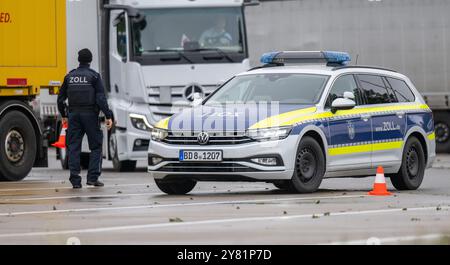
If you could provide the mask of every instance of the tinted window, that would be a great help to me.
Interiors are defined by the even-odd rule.
[[[416,99],[414,95],[406,83],[402,80],[391,78],[387,78],[388,81],[394,91],[397,98],[399,102],[412,102]]]
[[[118,24],[116,25],[117,43],[117,50],[118,54],[124,58],[128,57],[127,56],[127,41],[126,24],[125,17],[121,14]]]
[[[301,74],[279,73],[273,73],[269,74],[260,74],[237,76],[223,86],[209,98],[206,104],[227,103],[268,102],[276,102],[288,104],[314,104],[318,102],[322,93],[323,88],[329,77],[322,75]]]
[[[376,104],[391,103],[388,91],[381,77],[373,75],[358,75],[358,78],[361,84],[363,92],[367,101],[366,104]]]
[[[331,107],[332,102],[336,99],[339,98],[343,98],[344,91],[345,92],[352,92],[355,96],[355,100],[357,105],[361,105],[361,96],[353,75],[347,75],[340,77],[334,82],[333,86],[330,91],[329,95],[327,99],[326,107]]]

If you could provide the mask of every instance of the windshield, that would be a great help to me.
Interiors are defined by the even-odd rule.
[[[238,76],[231,80],[219,89],[208,99],[205,105],[232,103],[265,102],[278,102],[284,104],[316,104],[319,100],[325,85],[329,77],[322,75],[287,73],[272,73],[270,74],[262,74]]]
[[[146,58],[148,63],[156,63],[160,61],[176,63],[210,63],[211,61],[238,62],[244,60],[245,50],[244,25],[242,7],[224,7],[222,8],[182,8],[148,9],[140,10],[143,19],[132,22],[132,32],[133,40],[132,49],[135,57]]]

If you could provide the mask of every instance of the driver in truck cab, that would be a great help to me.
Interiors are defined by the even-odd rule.
[[[102,162],[102,144],[103,134],[100,128],[99,115],[100,110],[106,115],[106,128],[111,129],[113,124],[112,120],[113,114],[108,105],[104,91],[103,83],[99,74],[90,68],[90,64],[92,61],[92,54],[88,49],[84,49],[78,52],[79,67],[66,75],[57,100],[58,105],[58,109],[62,117],[63,123],[68,123],[68,158],[70,173],[70,180],[74,189],[78,189],[82,188],[80,173],[80,163],[81,147],[84,134],[87,134],[89,144],[90,154],[89,168],[87,175],[87,185],[100,187],[105,185],[98,180],[101,174]],[[68,107],[64,102],[68,100]]]
[[[227,46],[231,45],[232,39],[231,34],[226,31],[226,27],[227,23],[226,17],[222,16],[219,16],[215,22],[215,25],[211,28],[203,32],[201,36],[200,35],[199,43],[204,47],[208,47]]]

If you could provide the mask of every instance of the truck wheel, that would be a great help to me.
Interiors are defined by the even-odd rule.
[[[171,195],[183,195],[189,193],[195,187],[197,182],[193,180],[189,179],[177,180],[165,180],[155,179],[155,182],[159,189],[165,193]]]
[[[36,157],[36,137],[34,128],[26,115],[18,111],[12,111],[5,114],[0,120],[0,179],[8,181],[18,181],[23,179],[28,175],[32,168]]]
[[[62,148],[64,149],[58,148],[57,149],[58,154],[62,169],[64,170],[68,170],[69,169],[68,162],[67,148]]]
[[[135,171],[136,167],[137,161],[128,160],[120,161],[118,157],[117,146],[117,141],[116,137],[115,132],[112,132],[109,139],[109,143],[108,147],[110,156],[112,158],[112,162],[114,170],[118,172],[131,172]]]
[[[319,187],[322,181],[325,171],[325,157],[323,152],[319,144],[312,137],[306,136],[300,142],[297,153],[294,172],[291,182],[292,189],[299,193],[308,193],[315,192]]]
[[[436,152],[441,153],[450,153],[450,122],[448,116],[449,118],[450,113],[446,112],[435,112],[434,115],[435,126],[436,142]]]
[[[419,140],[415,137],[410,137],[407,141],[404,148],[401,167],[398,173],[387,175],[389,176],[394,187],[398,190],[416,190],[421,184],[423,180],[426,165],[425,164],[425,156],[422,145]]]

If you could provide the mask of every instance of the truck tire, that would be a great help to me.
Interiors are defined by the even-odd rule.
[[[189,179],[175,180],[165,180],[155,179],[155,182],[159,189],[165,193],[171,195],[184,195],[190,192],[195,187],[197,182],[193,180]]]
[[[307,136],[300,141],[296,157],[294,172],[290,185],[292,190],[298,193],[311,193],[317,191],[322,181],[325,171],[326,164],[325,163],[325,156],[318,142],[311,137]]]
[[[113,168],[116,172],[134,172],[136,168],[137,161],[128,160],[120,161],[118,157],[117,146],[117,140],[115,134],[114,130],[109,137],[109,142],[108,147],[109,153],[112,160]]]
[[[441,111],[442,112],[435,112],[434,115],[435,128],[436,140],[436,152],[441,153],[450,153],[450,113]]]
[[[404,148],[402,159],[402,164],[400,169],[398,173],[387,175],[390,177],[392,185],[398,190],[414,190],[418,189],[421,184],[423,180],[426,165],[425,158],[425,154],[421,143],[416,137],[412,136],[407,141]]]
[[[7,181],[19,181],[25,178],[31,170],[35,161],[37,148],[35,131],[32,124],[26,115],[19,111],[10,111],[0,118],[0,179]]]

